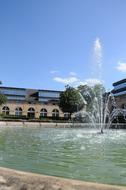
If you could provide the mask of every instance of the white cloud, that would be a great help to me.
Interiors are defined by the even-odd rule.
[[[76,76],[77,74],[76,73],[71,71],[71,72],[68,74],[72,76]]]
[[[75,77],[70,77],[64,78],[60,77],[56,77],[52,79],[55,81],[66,85],[68,84],[73,86],[76,87],[80,85],[82,85],[95,86],[93,85],[104,83],[102,82],[98,79],[94,78],[90,78],[86,79],[83,81],[82,82],[79,78]]]
[[[59,73],[59,71],[57,70],[51,70],[50,73],[53,74]]]
[[[86,84],[90,86],[93,86],[97,84],[101,84],[102,83],[99,79],[95,78],[87,78],[89,79],[85,79],[83,83],[84,84]]]
[[[55,77],[53,80],[60,83],[67,84],[73,84],[77,82],[78,82],[79,79],[76,77],[71,77],[65,78],[59,77]]]
[[[124,73],[126,72],[126,63],[118,62],[118,64],[116,68],[118,70]]]
[[[97,84],[102,84],[105,82],[98,80],[100,79],[92,78],[87,78],[89,79],[84,79],[86,80],[82,81],[78,79],[78,80],[75,85],[77,87],[80,85],[84,85],[93,86]]]

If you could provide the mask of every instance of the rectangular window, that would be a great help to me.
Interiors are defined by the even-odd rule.
[[[25,97],[26,93],[26,90],[24,90],[18,89],[20,90],[16,89],[0,89],[0,91],[2,94],[11,95],[24,95]]]
[[[126,82],[123,83],[118,85],[114,87],[114,90],[121,89],[121,88],[125,88],[126,86]]]
[[[43,91],[39,91],[39,97],[46,97],[59,98],[60,92],[49,92]]]
[[[10,100],[25,100],[25,97],[17,96],[7,96],[7,99]]]

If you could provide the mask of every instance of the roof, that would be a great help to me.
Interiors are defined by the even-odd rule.
[[[126,78],[124,79],[123,79],[114,83],[113,82],[113,86],[116,86],[125,82],[126,82]]]
[[[34,90],[39,91],[52,92],[59,92],[59,93],[63,91],[53,90],[49,90],[45,89],[47,90],[41,89],[34,89],[24,88],[12,87],[0,86],[0,90],[1,89],[5,88],[3,89],[9,89],[22,90]]]

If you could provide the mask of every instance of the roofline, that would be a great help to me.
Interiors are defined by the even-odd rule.
[[[11,89],[17,89],[20,90],[18,89],[22,90],[26,90],[26,88],[24,88],[12,87],[0,86],[0,88]]]
[[[116,86],[125,82],[126,82],[126,78],[121,80],[120,80],[114,83],[113,82],[113,86]]]
[[[35,90],[39,91],[52,92],[61,92],[63,91],[55,90],[51,90],[37,89],[26,88],[12,87],[0,86],[0,90],[1,88],[10,89],[23,90]]]
[[[43,91],[48,92],[61,92],[63,91],[53,90],[48,90],[38,89],[39,92]]]

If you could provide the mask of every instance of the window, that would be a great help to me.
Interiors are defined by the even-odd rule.
[[[17,107],[15,110],[15,115],[17,116],[21,116],[22,114],[22,108],[21,107]]]
[[[119,89],[124,88],[126,87],[126,82],[123,83],[118,85],[117,84],[114,88],[115,90]]]
[[[46,91],[39,91],[39,96],[42,97],[48,97],[55,98],[59,98],[60,94],[60,92]]]
[[[64,114],[64,118],[69,118],[70,116],[71,115],[67,112],[65,113]]]
[[[5,115],[9,115],[9,111],[10,111],[9,107],[5,106],[2,108],[2,113]]]
[[[59,110],[55,109],[52,111],[52,117],[59,117]]]
[[[8,96],[7,94],[7,99],[10,100],[20,100],[18,101],[22,100],[25,100],[25,97],[17,96]]]
[[[123,91],[112,94],[115,96],[119,96],[120,95],[126,94],[126,90],[123,90]]]
[[[47,117],[47,110],[43,108],[42,110],[41,108],[40,115],[42,117]]]
[[[30,118],[35,118],[35,109],[31,107],[28,109],[27,116]]]
[[[39,101],[47,103],[50,99],[48,98],[39,98]]]
[[[12,88],[8,89],[3,89],[5,88],[1,89],[0,88],[1,93],[9,95],[20,95],[25,96],[26,94],[26,90],[24,89],[10,89]]]

